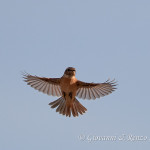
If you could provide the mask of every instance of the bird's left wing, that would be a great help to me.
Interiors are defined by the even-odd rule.
[[[111,93],[116,89],[115,86],[116,86],[116,82],[114,82],[115,80],[110,81],[110,80],[105,81],[107,82],[101,83],[88,83],[80,81],[77,81],[77,91],[76,96],[83,99],[94,99],[102,97]]]
[[[54,96],[62,96],[61,90],[60,87],[60,78],[47,78],[43,77],[33,76],[29,74],[26,73],[22,75],[25,76],[22,78],[26,79],[23,81],[28,82],[26,83],[35,89],[46,94]]]

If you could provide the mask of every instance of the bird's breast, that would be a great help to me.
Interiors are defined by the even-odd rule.
[[[75,97],[77,89],[77,84],[76,86],[77,79],[75,77],[71,78],[68,78],[62,77],[60,83],[60,85],[63,96],[66,96],[67,99],[67,97],[73,99]]]
[[[74,76],[74,78],[65,78],[63,76],[60,82],[60,85],[61,89],[67,92],[68,91],[69,92],[71,90],[76,90],[77,86],[76,84],[77,80]]]

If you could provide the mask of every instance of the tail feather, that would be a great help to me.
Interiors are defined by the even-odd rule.
[[[60,108],[58,112],[60,112],[58,113],[62,112],[62,109],[63,111],[65,101],[63,101]]]
[[[75,105],[77,110],[77,112],[78,112],[82,115],[83,114],[79,107],[80,106],[76,106],[79,104]]]
[[[52,105],[60,101],[60,98],[56,100],[48,104]]]
[[[66,114],[68,115],[65,115],[70,117],[71,115],[71,108],[69,107],[67,107],[67,111]]]
[[[68,105],[66,104],[66,100],[62,97],[58,98],[60,99],[54,101],[48,104],[52,106],[50,107],[53,108],[57,107],[56,112],[58,112],[63,115],[69,116],[70,118],[71,114],[75,117],[80,115],[78,114],[82,114],[81,115],[87,111],[87,110],[75,97],[74,103],[73,101],[72,105]]]
[[[63,113],[65,109],[65,104],[64,106],[65,100],[63,104],[63,105],[60,111],[59,112],[60,114],[64,114]]]
[[[64,105],[64,109],[63,109],[61,113],[60,111],[60,114],[65,115],[66,110],[65,112],[66,109],[66,105]]]
[[[84,112],[88,110],[78,101],[77,102],[77,107],[80,114],[84,113],[86,113]]]
[[[75,104],[73,102],[73,107],[75,114],[75,116],[78,116],[78,114]]]
[[[53,102],[49,103],[49,105],[52,105],[51,108],[54,108],[58,106],[61,100],[62,99],[59,99]]]
[[[74,117],[76,116],[75,111],[73,105],[72,107],[72,113]]]
[[[56,112],[60,112],[61,109],[63,105],[64,101],[60,101],[59,105],[56,110]]]

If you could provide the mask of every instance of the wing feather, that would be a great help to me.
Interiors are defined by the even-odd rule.
[[[46,83],[45,90],[44,88],[43,93],[47,94],[48,88],[48,83]]]
[[[42,81],[35,89],[39,90],[41,92],[42,87],[44,86],[44,82]],[[31,85],[31,87],[32,87],[32,86]]]
[[[95,93],[93,89],[94,88],[91,88],[91,92],[93,96],[93,99],[96,99]]]
[[[46,86],[46,83],[43,83],[43,85],[41,89],[40,88],[41,92],[45,93],[44,92],[44,90]]]
[[[96,98],[100,98],[100,94],[96,88],[94,87],[93,89],[95,93]]]
[[[62,96],[62,94],[60,88],[60,78],[47,78],[43,77],[33,76],[29,74],[25,73],[24,75],[23,73],[23,77],[25,80],[23,81],[28,82],[26,83],[35,89],[46,94],[54,96]]]
[[[101,83],[88,83],[80,81],[77,81],[77,89],[76,96],[83,99],[94,99],[102,97],[107,95],[113,92],[116,88],[115,86],[117,85],[115,81],[115,79],[111,81],[109,80],[105,81],[107,82]]]
[[[88,87],[87,90],[87,97],[85,98],[90,99],[91,99],[90,91]]]
[[[57,88],[58,95],[61,95],[61,90],[59,85],[56,86]]]

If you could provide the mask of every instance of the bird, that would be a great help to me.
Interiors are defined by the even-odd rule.
[[[39,91],[52,96],[56,96],[60,98],[48,104],[52,107],[50,108],[56,108],[56,112],[58,112],[63,115],[67,117],[72,117],[70,116],[76,117],[80,115],[83,115],[87,110],[77,99],[76,97],[83,99],[87,99],[91,100],[91,99],[95,100],[96,98],[100,98],[109,94],[115,91],[117,83],[115,80],[116,79],[112,80],[109,79],[103,83],[89,83],[78,80],[75,76],[76,74],[76,69],[73,67],[68,67],[64,72],[63,76],[60,78],[50,78],[34,76],[27,73],[23,74],[24,81],[33,88]]]

